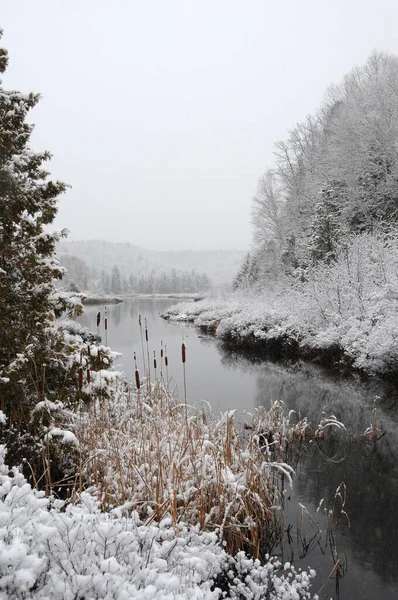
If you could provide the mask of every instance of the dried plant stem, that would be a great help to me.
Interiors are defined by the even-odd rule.
[[[142,350],[143,364],[144,374],[146,371],[146,365],[144,347],[143,334],[142,325],[142,321],[141,314],[139,314],[139,321],[140,333]]]
[[[149,392],[151,385],[150,360],[149,343],[149,337],[146,317],[145,319],[145,335],[147,350],[148,369],[147,386]]]
[[[100,328],[101,314],[99,310],[97,313],[96,319],[97,331],[98,338],[100,335]]]
[[[185,367],[186,359],[186,347],[184,342],[183,340],[181,349],[182,351],[182,359],[183,369],[184,391],[185,413],[186,428],[188,433],[188,415],[187,394],[186,373],[186,365]]]
[[[167,352],[167,345],[165,345],[165,358],[166,376],[166,384],[167,392],[169,389],[169,381],[168,364],[169,364]]]

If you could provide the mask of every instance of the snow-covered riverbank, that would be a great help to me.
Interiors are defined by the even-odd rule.
[[[4,463],[4,447],[0,447],[0,598],[46,598],[66,600],[80,598],[127,599],[134,598],[145,599],[180,600],[189,598],[215,600],[223,597],[221,587],[228,590],[228,598],[240,598],[240,592],[245,589],[245,598],[251,599],[260,598],[266,588],[275,600],[306,599],[311,597],[309,590],[313,571],[296,573],[293,567],[271,560],[264,565],[245,557],[242,552],[232,560],[218,542],[216,534],[199,532],[198,527],[189,527],[179,523],[178,529],[171,526],[171,519],[165,518],[159,523],[143,524],[135,513],[125,518],[120,510],[102,513],[95,498],[87,493],[83,494],[81,504],[64,507],[62,502],[44,497],[44,493],[34,491],[17,469],[10,471]]]
[[[306,275],[306,280],[302,283],[285,282],[269,290],[246,290],[206,299],[200,302],[179,304],[165,312],[164,318],[191,322],[233,346],[255,351],[279,358],[297,358],[316,359],[338,368],[354,368],[369,374],[395,374],[398,368],[398,272],[397,267],[398,257],[397,244],[394,240],[386,242],[374,236],[360,236],[335,263],[328,265],[321,264]]]

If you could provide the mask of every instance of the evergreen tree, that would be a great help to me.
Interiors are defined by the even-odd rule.
[[[101,294],[102,293],[109,293],[111,290],[111,285],[110,278],[109,274],[102,270],[101,272],[99,285]]]
[[[111,289],[112,293],[119,294],[122,292],[122,278],[120,270],[117,265],[114,265],[112,269],[111,276]]]
[[[247,279],[249,287],[253,287],[258,281],[259,277],[259,268],[257,259],[255,255],[251,258]]]
[[[71,388],[76,389],[76,371],[71,368],[72,342],[64,330],[57,326],[56,320],[67,308],[71,315],[82,306],[55,289],[55,279],[61,278],[63,273],[54,254],[56,241],[62,236],[48,233],[46,229],[56,216],[58,196],[65,190],[65,184],[48,180],[48,174],[42,166],[50,157],[48,152],[37,153],[32,151],[29,144],[33,126],[26,123],[27,114],[38,102],[40,96],[33,94],[24,95],[15,91],[7,91],[0,86],[0,349],[0,408],[8,418],[8,426],[2,433],[0,441],[7,442],[10,463],[18,461],[18,449],[21,445],[22,434],[31,438],[30,460],[33,465],[32,453],[38,451],[37,429],[32,417],[32,409],[41,401],[47,399],[58,401],[69,397]],[[4,73],[7,63],[7,52],[0,49],[0,72]]]
[[[249,273],[251,265],[251,258],[250,253],[247,253],[238,272],[233,281],[232,285],[234,290],[235,289],[243,288],[248,286],[248,281]]]
[[[336,258],[338,248],[347,233],[344,229],[344,223],[342,223],[341,214],[342,208],[345,198],[345,186],[337,181],[333,181],[321,191],[321,201],[315,206],[315,214],[312,234],[310,240],[310,245],[313,261],[323,260],[329,262]]]
[[[40,96],[33,94],[26,95],[13,91],[7,91],[0,87],[0,327],[1,331],[0,356],[0,375],[8,378],[25,360],[32,361],[45,348],[46,324],[59,311],[52,296],[54,279],[63,276],[54,254],[55,244],[59,236],[43,232],[45,228],[55,218],[57,197],[65,190],[65,184],[47,180],[48,173],[41,167],[50,157],[49,152],[37,153],[30,150],[29,141],[33,126],[26,123],[27,114],[38,102]],[[4,72],[7,64],[7,53],[2,49],[0,57],[0,72]],[[2,398],[3,407],[10,395],[3,389]]]

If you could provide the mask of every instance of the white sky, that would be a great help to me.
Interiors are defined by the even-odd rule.
[[[273,143],[287,136],[287,130],[319,107],[325,87],[340,80],[355,64],[362,64],[374,48],[398,54],[398,0],[387,0],[133,0],[0,0],[0,25],[4,30],[2,45],[10,52],[10,65],[3,78],[5,88],[40,92],[43,98],[30,119],[37,125],[31,142],[35,150],[49,149],[54,155],[50,168],[51,174],[73,186],[61,199],[56,228],[68,227],[71,239],[101,239],[123,241],[154,249],[191,249],[248,248],[251,242],[250,208],[258,177],[273,163]]]

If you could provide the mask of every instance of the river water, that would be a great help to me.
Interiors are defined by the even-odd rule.
[[[274,400],[282,400],[288,408],[308,417],[310,422],[317,424],[323,412],[334,415],[345,424],[349,432],[362,433],[369,426],[377,396],[377,425],[385,435],[375,443],[366,443],[356,435],[332,449],[314,445],[304,445],[297,464],[293,490],[286,495],[286,527],[292,535],[275,552],[280,553],[283,561],[291,561],[296,567],[317,569],[317,576],[312,590],[322,599],[359,600],[398,600],[398,389],[379,382],[362,382],[358,379],[338,377],[309,364],[281,364],[261,361],[225,350],[219,342],[203,335],[193,327],[164,321],[159,314],[176,301],[170,299],[131,299],[107,307],[108,328],[107,344],[123,354],[115,367],[123,371],[130,380],[133,376],[133,355],[135,351],[142,373],[143,357],[138,316],[146,317],[152,361],[155,349],[159,371],[161,342],[166,346],[169,360],[168,374],[180,397],[184,396],[181,344],[183,339],[187,349],[186,376],[187,402],[195,406],[207,400],[215,412],[238,408],[240,413],[249,412],[260,406],[269,407]],[[326,529],[322,508],[317,515],[316,510],[322,498],[326,507],[333,506],[336,489],[342,481],[347,485],[347,499],[344,508],[350,521],[342,514],[332,529],[337,548],[334,559],[325,535],[309,543],[314,531],[309,518],[304,516],[299,504],[303,504],[322,530]],[[101,335],[104,343],[104,307],[88,306],[79,321],[96,332],[96,313],[101,310]],[[341,577],[335,578],[336,571],[329,577],[338,555]]]

